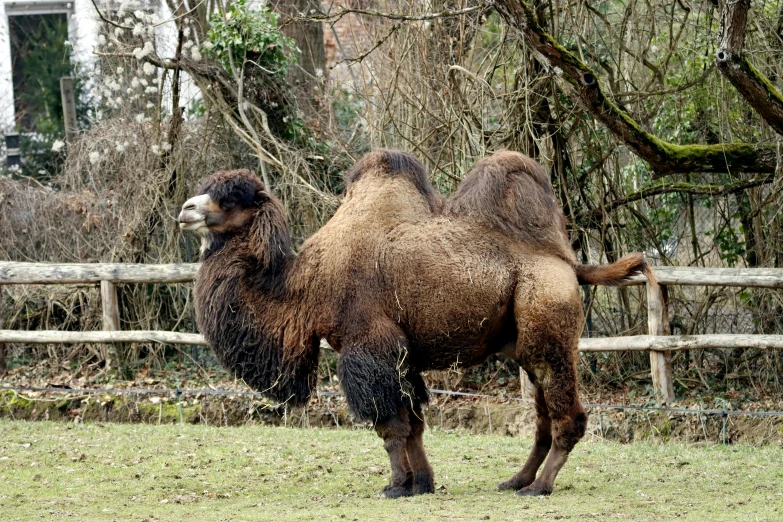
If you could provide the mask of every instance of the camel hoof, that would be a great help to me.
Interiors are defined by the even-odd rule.
[[[519,480],[515,477],[513,478],[501,483],[497,487],[498,491],[502,491],[511,490],[517,491],[531,484],[533,480],[527,481]]]
[[[383,488],[380,492],[381,495],[387,498],[392,499],[411,496],[414,494],[412,490],[409,486],[392,486],[390,485]]]
[[[547,496],[551,494],[551,490],[544,489],[540,487],[532,486],[527,487],[523,488],[516,491],[515,495],[520,497],[533,496]]]
[[[497,489],[499,490],[497,491],[516,490],[520,489],[513,480],[509,480],[498,484]]]
[[[420,481],[414,481],[412,491],[413,495],[426,494],[433,494],[435,491],[434,482],[431,480],[422,480]]]

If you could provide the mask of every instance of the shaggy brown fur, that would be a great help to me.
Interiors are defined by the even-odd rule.
[[[199,192],[210,196],[215,204],[209,209],[205,219],[209,232],[209,243],[200,256],[203,263],[194,290],[198,325],[221,363],[254,389],[264,391],[276,400],[297,405],[308,402],[315,384],[315,371],[319,348],[319,338],[287,334],[293,330],[304,331],[303,325],[282,306],[287,297],[284,277],[293,265],[294,255],[290,245],[290,235],[283,206],[277,199],[268,197],[261,181],[247,171],[218,172],[208,179]]]
[[[183,227],[199,230],[208,243],[195,289],[199,327],[225,365],[249,384],[279,400],[302,403],[313,389],[319,339],[325,338],[339,354],[337,371],[348,403],[356,415],[373,422],[389,455],[392,468],[391,482],[382,492],[390,498],[434,491],[433,474],[422,445],[423,423],[421,406],[428,398],[421,371],[473,365],[500,351],[520,362],[537,387],[537,442],[523,470],[501,486],[526,494],[548,494],[569,452],[584,433],[587,419],[578,397],[576,386],[576,348],[582,316],[576,271],[581,270],[597,281],[614,281],[622,272],[578,269],[568,253],[561,222],[554,225],[536,215],[536,231],[525,231],[525,217],[513,214],[529,208],[512,199],[548,195],[546,179],[536,178],[536,192],[519,192],[519,186],[530,186],[526,170],[504,177],[496,167],[487,167],[505,188],[497,192],[486,179],[473,182],[480,195],[465,187],[442,212],[443,201],[427,183],[423,167],[411,156],[392,151],[378,151],[364,157],[348,176],[346,198],[331,220],[304,244],[298,257],[293,256],[282,206],[248,171],[217,173],[207,181],[200,196],[188,201],[179,217]],[[492,200],[483,192],[506,194],[501,213],[514,222],[506,229],[493,213]],[[563,216],[556,204],[538,202],[552,214]],[[537,480],[536,472],[546,457],[546,465]],[[536,164],[525,161],[533,172]]]
[[[548,252],[573,265],[580,284],[615,286],[638,274],[644,273],[650,278],[654,277],[641,253],[630,254],[609,265],[585,265],[577,263],[569,242],[566,230],[566,220],[561,208],[555,197],[549,178],[541,165],[531,158],[519,153],[508,151],[498,151],[490,157],[478,161],[470,170],[455,193],[445,203],[445,214],[480,221],[493,228],[536,248],[539,252]]]
[[[508,151],[500,151],[487,158],[478,161],[470,170],[452,196],[448,199],[445,210],[448,215],[466,217],[482,221],[487,225],[539,250],[559,257],[569,263],[575,264],[575,257],[569,243],[565,227],[566,221],[559,203],[556,199],[548,176],[539,163],[524,155]]]

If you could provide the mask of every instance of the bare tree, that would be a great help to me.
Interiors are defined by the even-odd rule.
[[[734,1],[725,1],[722,12],[720,34],[720,42],[715,61],[720,71],[742,95],[743,97],[778,134],[783,135],[783,96],[769,79],[760,72],[743,53],[743,49],[750,5],[750,0],[738,0]]]
[[[532,7],[525,1],[499,0],[497,7],[509,25],[521,33],[527,43],[536,51],[535,56],[570,86],[571,95],[580,101],[585,108],[640,157],[649,163],[653,169],[655,178],[673,174],[693,172],[723,172],[727,171],[763,173],[774,173],[777,167],[777,150],[775,146],[747,143],[724,143],[713,145],[680,145],[665,141],[644,129],[630,114],[604,93],[599,81],[599,75],[581,59],[558,42],[542,28]]]

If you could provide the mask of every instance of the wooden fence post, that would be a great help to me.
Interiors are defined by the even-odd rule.
[[[675,399],[673,387],[671,356],[671,350],[664,351],[650,350],[650,356],[651,370],[653,385],[657,398],[664,403],[672,403]],[[648,310],[648,333],[652,336],[660,336],[665,335],[668,328],[668,309],[667,288],[663,285],[653,285],[647,284]]]
[[[76,117],[75,96],[73,77],[60,77],[61,97],[66,140],[67,145],[72,145],[75,141],[78,135],[77,121]]]
[[[519,368],[520,386],[521,396],[524,398],[534,399],[536,393],[535,389],[535,385],[531,382],[528,376],[526,371],[521,367]]]
[[[116,286],[113,282],[104,280],[100,282],[102,309],[103,331],[120,331],[119,312]],[[119,351],[115,343],[107,345],[108,353],[106,359],[106,370],[110,371],[112,364],[116,365],[118,370],[122,370],[123,361],[120,360]]]

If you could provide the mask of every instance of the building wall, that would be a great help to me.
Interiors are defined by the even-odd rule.
[[[48,12],[67,12],[69,17],[69,40],[73,47],[72,60],[82,65],[93,77],[86,78],[86,87],[89,89],[100,81],[99,71],[96,70],[97,56],[93,53],[98,43],[100,20],[91,0],[77,0],[66,2],[57,2],[50,0],[28,0],[22,1],[0,0],[0,134],[15,128],[14,97],[12,79],[11,47],[9,34],[8,17],[18,13],[40,14]],[[160,56],[173,56],[176,48],[177,29],[172,21],[156,27],[156,47]],[[199,97],[198,90],[186,76],[183,80],[182,91],[183,101],[187,102]],[[165,2],[152,1],[157,4],[158,16],[162,19],[170,18],[171,13]],[[102,7],[107,4],[107,0],[98,0],[98,5]]]
[[[36,0],[14,1],[5,0],[0,3],[0,130],[4,131],[14,127],[14,97],[12,79],[11,49],[8,22],[8,17],[20,14],[67,13],[69,18],[69,40],[73,47],[73,55],[71,59],[88,66],[96,60],[92,50],[97,41],[97,17],[94,13],[94,9],[90,0],[77,0],[70,2],[54,2],[50,0]]]

